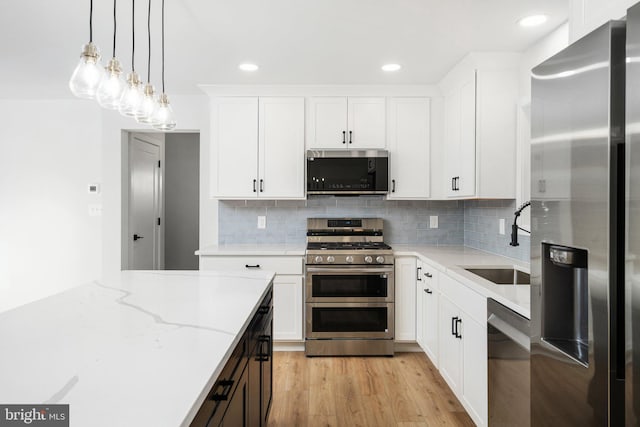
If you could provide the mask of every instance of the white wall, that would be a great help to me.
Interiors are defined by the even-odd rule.
[[[88,205],[101,203],[101,195],[88,194],[87,184],[101,182],[100,139],[99,129],[101,125],[100,108],[91,102],[75,100],[66,101],[56,100],[22,101],[0,100],[0,115],[3,119],[0,133],[0,312],[96,279],[101,276],[101,217],[89,216]]]

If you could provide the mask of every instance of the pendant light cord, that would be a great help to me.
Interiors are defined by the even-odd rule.
[[[132,58],[131,56],[132,62],[132,72],[135,72],[135,65],[134,61],[135,49],[135,0],[132,0]]]
[[[150,23],[151,19],[151,0],[149,0],[148,3],[148,62],[147,83],[150,83],[150,73],[151,53],[151,37],[150,33],[151,25]]]
[[[92,24],[93,4],[93,0],[90,0],[90,21],[89,25],[90,33],[90,38],[89,42],[92,43],[92,35],[93,31]]]
[[[162,92],[164,95],[165,91],[165,42],[164,38],[165,34],[165,0],[162,0]]]
[[[114,0],[113,15],[113,29],[114,27],[113,34],[113,56],[111,57],[115,58],[116,56],[116,28],[117,24],[116,19],[116,1],[118,0]]]

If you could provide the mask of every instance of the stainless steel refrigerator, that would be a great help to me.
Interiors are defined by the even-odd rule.
[[[626,128],[633,129],[633,102],[637,103],[635,118],[640,124],[640,85],[633,82],[634,74],[640,84],[640,73],[633,61],[626,61],[627,40],[630,52],[640,48],[640,19],[635,19],[636,11],[631,11],[628,22],[613,21],[599,28],[532,70],[531,141],[532,179],[531,298],[531,420],[533,426],[617,426],[625,423],[625,289],[624,284],[625,250],[625,91],[629,104],[630,123]],[[634,218],[630,212],[629,249],[632,253]],[[625,74],[630,75],[629,84],[625,84]],[[633,154],[633,137],[628,150]],[[629,417],[628,424],[637,424]]]

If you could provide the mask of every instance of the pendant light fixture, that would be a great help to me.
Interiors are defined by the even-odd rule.
[[[152,124],[154,128],[163,131],[171,131],[177,126],[173,116],[173,111],[172,109],[165,91],[165,42],[164,44],[165,28],[164,24],[165,16],[165,0],[162,0],[162,92],[158,99],[158,105],[155,114],[153,115]]]
[[[147,82],[143,90],[143,96],[139,110],[136,115],[136,119],[139,123],[152,124],[157,104],[155,98],[155,93],[153,85],[150,82],[151,47],[151,35],[150,31],[151,27],[150,23],[151,17],[151,0],[148,0],[148,19],[147,23],[148,35],[148,59],[147,78]]]
[[[73,73],[70,79],[69,84],[70,89],[75,96],[82,98],[91,99],[95,98],[97,89],[104,75],[104,70],[100,63],[100,55],[98,47],[92,41],[93,30],[92,26],[93,4],[93,0],[90,0],[89,33],[89,42],[83,46],[80,60]]]
[[[120,64],[116,56],[116,29],[117,25],[116,16],[116,0],[113,1],[113,56],[105,68],[106,74],[103,78],[98,88],[96,97],[98,102],[102,107],[115,110],[119,108],[122,95],[125,89],[125,84],[121,77],[122,70]]]
[[[135,70],[135,0],[132,0],[132,71],[127,76],[127,84],[120,100],[119,110],[122,115],[129,116],[135,116],[139,110],[142,99],[142,95],[141,82],[138,74]]]

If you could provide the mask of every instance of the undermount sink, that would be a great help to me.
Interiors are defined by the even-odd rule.
[[[465,268],[466,271],[481,277],[495,284],[502,285],[530,285],[530,276],[528,273],[512,268]]]

